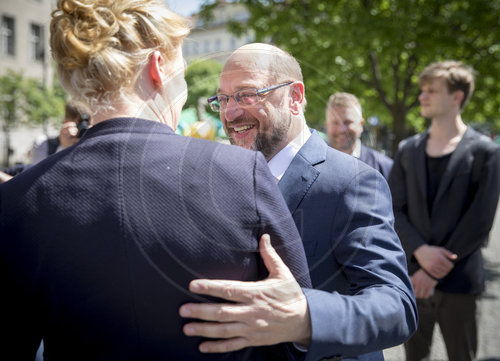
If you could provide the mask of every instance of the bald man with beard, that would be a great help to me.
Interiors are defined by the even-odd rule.
[[[184,326],[184,333],[189,336],[200,336],[210,338],[199,345],[200,352],[225,352],[250,346],[294,342],[297,357],[307,360],[383,360],[383,349],[402,343],[415,331],[417,319],[415,299],[407,272],[405,255],[393,227],[394,221],[390,193],[387,183],[381,174],[356,158],[328,147],[318,134],[308,128],[304,113],[306,103],[305,89],[299,64],[292,56],[278,48],[267,44],[250,44],[237,49],[227,61],[221,74],[217,94],[208,99],[213,110],[220,112],[220,119],[232,144],[262,152],[300,232],[308,261],[313,289],[302,288],[303,297],[297,297],[295,282],[282,283],[279,276],[284,268],[280,260],[268,265],[269,277],[263,281],[250,283],[220,280],[196,280],[191,282],[190,289],[194,293],[224,298],[227,302],[208,304],[189,303],[180,307],[180,316],[209,322],[191,321]]]

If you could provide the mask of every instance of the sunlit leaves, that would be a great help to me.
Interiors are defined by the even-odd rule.
[[[429,0],[297,0],[275,1],[239,0],[247,5],[251,15],[247,27],[256,31],[258,40],[271,39],[277,45],[292,53],[302,64],[308,99],[307,117],[309,124],[320,128],[324,120],[325,103],[331,93],[337,91],[350,91],[362,98],[365,116],[377,115],[382,123],[405,122],[408,131],[421,131],[427,122],[419,116],[416,98],[418,91],[417,78],[422,69],[431,62],[448,59],[457,59],[473,66],[478,72],[476,91],[464,114],[465,120],[490,122],[492,130],[500,131],[499,109],[500,77],[500,0],[451,0],[447,1]],[[372,60],[375,60],[381,78],[375,79]],[[385,105],[381,100],[384,94],[389,102]],[[406,134],[396,134],[400,138]]]

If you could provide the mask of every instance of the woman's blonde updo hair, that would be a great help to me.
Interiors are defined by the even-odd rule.
[[[53,56],[57,64],[59,77],[64,88],[74,97],[86,102],[96,111],[96,107],[112,109],[113,101],[118,96],[124,96],[134,86],[137,75],[148,60],[150,54],[157,49],[170,61],[176,56],[184,38],[189,32],[186,19],[170,11],[161,0],[58,0],[57,8],[52,14],[50,43]]]

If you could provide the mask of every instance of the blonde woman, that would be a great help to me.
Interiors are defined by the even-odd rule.
[[[198,352],[199,338],[184,337],[178,309],[182,303],[205,300],[188,292],[189,281],[199,277],[257,281],[273,273],[273,260],[278,254],[286,260],[291,272],[274,282],[275,286],[302,297],[301,289],[290,288],[288,279],[298,278],[302,286],[310,286],[302,244],[292,219],[261,154],[222,144],[179,136],[174,133],[187,94],[181,44],[189,30],[184,19],[168,10],[161,0],[98,0],[92,1],[60,0],[51,18],[51,46],[61,82],[72,97],[89,105],[92,110],[92,124],[78,143],[42,161],[0,187],[0,279],[3,289],[0,305],[2,325],[8,332],[0,340],[0,348],[9,360],[33,359],[40,340],[44,340],[46,360],[146,360],[279,359],[294,351],[286,345],[273,348],[248,348],[234,353],[211,356]],[[265,232],[270,234],[274,248],[270,247],[268,237],[261,237]]]

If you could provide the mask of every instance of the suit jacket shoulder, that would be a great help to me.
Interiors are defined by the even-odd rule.
[[[500,144],[498,144],[493,141],[487,136],[469,127],[468,129],[469,135],[471,139],[474,144],[474,151],[481,151],[489,154],[493,154],[500,149]]]
[[[405,341],[416,328],[416,307],[407,273],[404,253],[393,228],[393,218],[390,195],[387,183],[381,174],[360,160],[330,147],[314,132],[307,142],[299,151],[279,183],[279,187],[283,194],[304,242],[314,289],[305,289],[311,316],[312,337],[306,361],[338,356],[351,360],[369,360],[382,359],[382,349]],[[358,329],[370,330],[361,334]],[[380,305],[398,305],[386,307]]]
[[[428,136],[428,130],[425,131],[414,135],[404,139],[398,144],[398,151],[403,152],[405,152],[413,150],[426,140]]]
[[[387,156],[373,149],[362,144],[361,149],[360,160],[361,160],[380,172],[384,177],[384,178],[388,179],[391,170],[393,165],[393,160]]]

